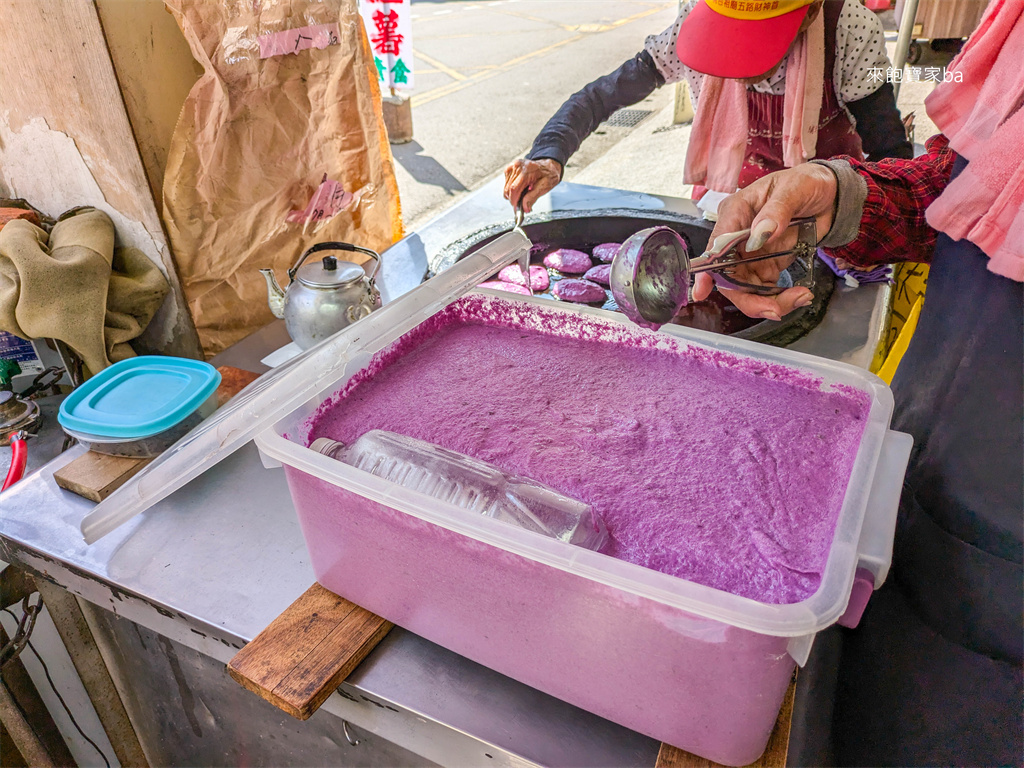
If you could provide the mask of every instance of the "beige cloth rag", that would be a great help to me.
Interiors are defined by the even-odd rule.
[[[115,248],[114,226],[108,215],[92,207],[74,210],[54,226],[51,234],[24,220],[10,221],[0,231],[0,328],[26,339],[55,338],[67,344],[82,360],[90,373],[95,373],[115,362],[135,355],[128,342],[143,333],[170,290],[166,279],[153,262],[135,248]]]

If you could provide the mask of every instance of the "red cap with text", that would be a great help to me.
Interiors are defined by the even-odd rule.
[[[681,24],[677,42],[677,54],[682,63],[694,70],[717,77],[740,79],[751,78],[767,73],[784,58],[795,38],[813,0],[700,0]]]

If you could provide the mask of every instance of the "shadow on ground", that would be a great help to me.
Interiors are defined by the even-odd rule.
[[[423,147],[415,141],[404,144],[392,146],[392,153],[396,161],[419,183],[443,188],[449,196],[467,190],[465,186],[434,158],[426,155],[422,155]]]

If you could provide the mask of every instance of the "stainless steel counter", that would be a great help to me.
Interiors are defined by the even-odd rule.
[[[658,743],[506,678],[400,629],[395,629],[310,722],[282,724],[280,713],[229,681],[221,666],[315,581],[281,469],[265,470],[251,444],[158,505],[92,546],[84,545],[78,524],[93,504],[55,486],[53,472],[83,452],[78,446],[59,456],[0,498],[0,560],[20,564],[113,614],[101,621],[123,656],[129,640],[115,635],[132,625],[169,642],[167,654],[191,659],[191,670],[207,670],[185,684],[179,670],[156,659],[149,667],[154,679],[177,683],[181,701],[162,718],[151,718],[153,729],[171,729],[150,740],[140,733],[145,748],[164,762],[204,763],[225,758],[225,742],[239,738],[239,727],[257,734],[278,732],[282,742],[267,761],[326,762],[334,750],[351,749],[337,737],[339,717],[392,746],[380,752],[394,760],[405,749],[425,760],[450,765],[524,765],[653,766]],[[385,300],[420,283],[430,254],[468,233],[509,218],[496,180],[386,251],[381,281]],[[825,322],[794,346],[806,352],[865,365],[869,362],[881,328],[886,289],[871,286],[835,294]],[[691,202],[563,183],[545,203],[561,209],[630,207],[693,213]],[[213,362],[261,371],[260,358],[289,340],[278,322],[223,353]],[[169,719],[184,712],[188,750],[175,740]],[[224,709],[246,710],[244,722],[220,716],[205,702],[216,699]],[[127,685],[145,675],[124,659],[120,679]],[[153,651],[137,629],[137,657]],[[310,737],[323,731],[322,742]]]

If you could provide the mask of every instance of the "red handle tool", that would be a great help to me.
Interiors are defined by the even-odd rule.
[[[27,451],[26,432],[20,431],[13,434],[11,438],[12,461],[3,484],[0,488],[0,492],[5,491],[23,478],[27,462]]]

